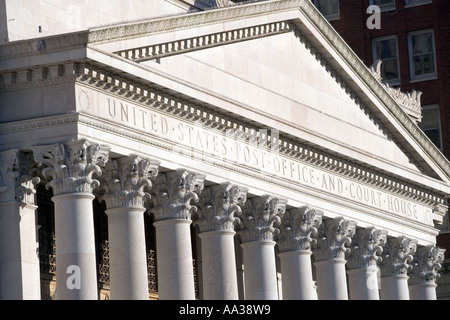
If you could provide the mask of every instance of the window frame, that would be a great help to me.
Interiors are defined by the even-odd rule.
[[[436,146],[436,144],[429,138],[431,142],[440,150],[443,151],[443,146],[442,127],[441,116],[440,112],[440,108],[439,104],[428,104],[430,105],[425,105],[420,108],[422,108],[422,112],[427,109],[429,110],[433,109],[437,109],[437,119],[438,127],[434,128],[429,128],[425,129],[420,125],[419,125],[422,131],[428,136],[426,133],[426,130],[438,130],[439,136],[439,146]]]
[[[421,81],[432,80],[437,79],[437,62],[436,49],[435,40],[434,29],[425,29],[421,30],[418,30],[410,32],[407,35],[408,53],[409,63],[410,75],[410,79],[412,83]],[[413,55],[412,40],[413,36],[420,35],[420,34],[431,33],[432,39],[433,51],[432,53],[434,57],[434,72],[429,74],[421,75],[415,75],[415,67],[413,59]]]
[[[392,4],[384,5],[379,5],[375,4],[375,0],[369,0],[369,5],[377,5],[380,9],[381,12],[388,11],[395,11],[396,9],[396,0],[392,0],[393,2]]]
[[[405,0],[405,8],[413,7],[422,5],[431,4],[432,2],[432,0]]]
[[[328,15],[324,15],[320,10],[319,5],[319,1],[321,0],[314,0],[314,4],[315,6],[322,14],[328,21],[331,21],[340,19],[340,2],[339,0],[335,0],[338,2],[338,8],[337,13],[330,14]]]
[[[396,34],[392,35],[390,35],[379,37],[372,38],[372,55],[373,61],[381,60],[377,58],[376,42],[381,41],[394,39],[396,44],[396,58],[397,62],[398,78],[394,79],[386,80],[382,77],[382,82],[388,84],[392,86],[396,86],[401,84],[400,60],[399,53],[398,38]]]

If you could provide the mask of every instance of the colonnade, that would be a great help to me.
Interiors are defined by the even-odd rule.
[[[205,175],[183,169],[159,173],[159,161],[135,155],[114,159],[109,158],[110,147],[91,143],[86,139],[48,146],[38,146],[25,151],[15,149],[0,153],[1,182],[0,191],[0,299],[40,299],[40,281],[34,196],[36,184],[44,181],[47,187],[53,189],[55,210],[56,264],[56,299],[98,299],[92,202],[96,196],[106,203],[110,249],[110,277],[111,299],[148,299],[148,286],[143,212],[148,209],[155,215],[159,299],[195,299],[190,226],[193,222],[198,228],[201,241],[203,299],[232,300],[239,298],[234,239],[239,236],[243,253],[245,299],[261,300],[290,299],[388,299],[392,300],[417,299],[436,299],[436,279],[445,251],[433,245],[419,247],[416,240],[405,237],[389,237],[387,231],[373,227],[359,228],[356,222],[341,217],[327,218],[322,211],[306,206],[287,208],[287,200],[268,194],[256,197],[248,197],[248,189],[229,182],[205,187]],[[282,293],[278,290],[275,246],[278,246],[282,285]]]

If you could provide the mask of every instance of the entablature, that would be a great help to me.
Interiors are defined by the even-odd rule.
[[[270,153],[276,153],[337,175],[369,185],[376,188],[421,202],[427,205],[435,205],[437,209],[446,205],[446,190],[441,183],[424,175],[414,181],[382,171],[354,159],[348,159],[317,146],[309,144],[299,139],[281,132],[274,133],[274,129],[268,131],[266,125],[228,113],[207,104],[184,97],[166,91],[113,72],[105,68],[101,68],[88,63],[72,63],[62,65],[36,68],[32,71],[24,71],[14,75],[3,75],[3,90],[13,90],[19,88],[38,86],[70,81],[77,83],[123,101],[150,110],[156,110],[164,114],[201,126],[205,130],[213,130],[223,135],[232,133],[234,139],[238,139],[257,148],[262,146]],[[0,128],[0,134],[4,134],[28,129],[26,125],[4,123]],[[43,77],[28,74],[34,72]]]

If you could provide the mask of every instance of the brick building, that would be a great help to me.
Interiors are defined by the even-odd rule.
[[[450,127],[445,124],[450,117],[450,1],[445,0],[312,0],[316,6],[365,64],[370,67],[377,59],[382,61],[381,73],[384,81],[393,87],[399,88],[405,92],[421,91],[422,119],[419,125],[436,146],[443,152],[446,157],[450,158]],[[447,249],[446,257],[448,261],[450,245],[450,234],[447,220],[438,238],[438,244]],[[373,20],[375,12],[369,10],[369,5],[377,5],[380,9],[379,21]],[[450,282],[443,276],[440,282]],[[444,275],[448,267],[444,266],[443,271]],[[442,297],[449,295],[443,292]],[[377,27],[374,22],[380,23]]]

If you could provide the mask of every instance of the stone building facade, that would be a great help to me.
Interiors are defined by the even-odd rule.
[[[149,9],[140,1],[132,1],[136,19],[122,21],[109,10],[98,10],[98,15],[111,13],[109,26],[95,26],[95,14],[81,2],[72,9],[88,14],[73,32],[58,32],[44,27],[45,36],[24,33],[13,35],[11,23],[35,23],[15,14],[19,2],[11,0],[2,2],[6,11],[5,44],[0,46],[0,157],[1,167],[0,210],[0,298],[5,299],[200,299],[232,300],[237,299],[436,299],[436,281],[445,250],[436,246],[436,239],[446,211],[450,172],[449,162],[417,125],[421,95],[393,91],[380,81],[379,65],[368,68],[347,45],[309,0],[244,2],[158,1]],[[38,20],[46,16],[39,6],[31,16]]]

